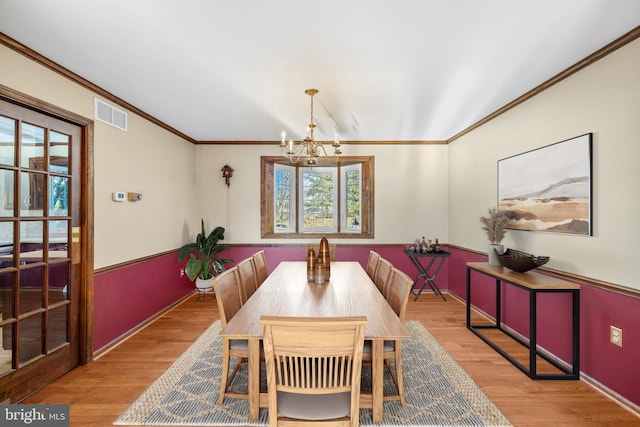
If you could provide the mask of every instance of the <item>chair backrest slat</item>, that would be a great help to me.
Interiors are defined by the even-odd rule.
[[[388,292],[388,287],[389,281],[393,267],[390,261],[386,259],[381,257],[379,260],[374,279],[373,281],[384,297],[387,298]]]
[[[257,289],[258,285],[253,261],[251,257],[246,259],[245,259],[237,264],[238,273],[240,284],[242,300],[243,304],[250,298]]]
[[[260,286],[266,279],[268,275],[268,268],[266,263],[266,259],[265,255],[264,250],[260,250],[253,255],[252,256],[256,273],[257,281],[257,285]]]
[[[380,255],[376,252],[372,250],[371,249],[369,256],[366,268],[366,271],[369,277],[373,280],[374,280],[377,266],[380,259]]]
[[[405,313],[409,295],[410,289],[413,284],[413,280],[405,273],[397,268],[394,267],[389,282],[387,301],[402,322],[404,321]]]
[[[233,267],[215,276],[212,281],[220,315],[222,327],[226,326],[226,325],[242,306],[242,300],[240,294],[240,290],[237,272],[237,268]]]

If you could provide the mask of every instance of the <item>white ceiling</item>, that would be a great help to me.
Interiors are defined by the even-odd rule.
[[[640,0],[627,0],[187,0],[0,0],[0,31],[194,139],[224,141],[278,141],[283,130],[295,138],[303,138],[309,119],[309,98],[303,91],[311,86],[320,89],[314,103],[317,140],[332,140],[336,130],[343,141],[392,140],[446,140],[639,25]]]

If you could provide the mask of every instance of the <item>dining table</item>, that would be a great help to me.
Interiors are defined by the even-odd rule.
[[[221,331],[220,335],[233,339],[248,339],[249,354],[248,369],[249,419],[257,420],[260,407],[268,407],[268,400],[266,391],[260,389],[260,342],[262,338],[262,330],[258,321],[262,315],[314,317],[367,316],[365,340],[372,340],[371,392],[361,392],[360,408],[372,408],[372,418],[374,422],[382,422],[384,396],[383,391],[384,376],[383,341],[402,339],[411,335],[358,261],[335,261],[330,263],[330,279],[321,284],[307,280],[307,266],[305,261],[286,261],[280,263]]]

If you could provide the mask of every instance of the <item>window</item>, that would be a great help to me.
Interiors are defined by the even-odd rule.
[[[274,200],[274,230],[276,233],[291,232],[295,232],[295,191],[292,191],[292,186],[295,190],[295,167],[287,165],[275,164],[275,172],[274,179],[275,183]]]
[[[361,229],[360,225],[362,216],[361,204],[362,192],[362,170],[361,163],[343,167],[343,173],[341,181],[342,194],[344,194],[344,208],[341,214],[341,229],[345,232],[351,232],[358,233]]]
[[[262,211],[261,234],[263,238],[287,238],[323,236],[334,237],[373,237],[373,157],[342,157],[336,162],[324,162],[315,167],[293,165],[281,157],[262,157],[262,180],[261,201]]]
[[[301,213],[299,217],[298,228],[301,232],[318,232],[325,233],[338,231],[336,214],[338,209],[337,190],[337,167],[303,167],[299,168],[298,181],[299,192],[298,199],[302,202],[298,208]]]

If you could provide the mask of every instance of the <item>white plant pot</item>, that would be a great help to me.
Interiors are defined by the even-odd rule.
[[[197,279],[196,277],[195,284],[197,289],[204,292],[204,291],[211,290],[213,287],[211,281],[211,279],[202,279],[198,277]]]
[[[211,300],[213,297],[213,287],[211,279],[202,279],[197,277],[195,281],[195,285],[197,289],[198,293],[197,301],[204,301]],[[212,298],[208,299],[207,298],[208,293],[212,296]]]
[[[495,244],[497,245],[490,244],[488,251],[488,261],[489,265],[494,266],[501,267],[502,264],[498,256],[498,254],[502,255],[504,252],[504,246],[500,244]]]

